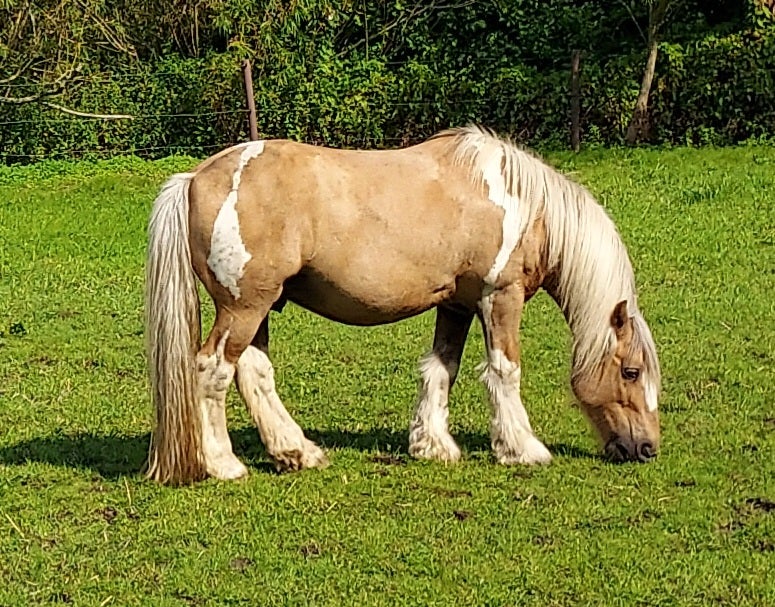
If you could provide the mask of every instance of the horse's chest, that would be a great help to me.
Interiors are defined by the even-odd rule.
[[[526,299],[532,297],[542,286],[547,276],[546,232],[543,219],[539,218],[524,235],[518,247],[512,256],[502,279],[502,283],[511,283],[518,282],[522,286]]]

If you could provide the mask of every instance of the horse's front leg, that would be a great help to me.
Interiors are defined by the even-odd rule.
[[[525,293],[519,285],[515,284],[502,289],[494,290],[483,296],[480,302],[480,316],[484,330],[487,352],[487,362],[482,378],[488,390],[492,407],[491,416],[491,443],[497,461],[502,464],[545,464],[551,460],[551,453],[534,434],[520,396],[521,371],[520,360],[519,328]]]
[[[409,432],[409,451],[412,456],[423,459],[432,459],[447,462],[454,462],[460,459],[460,450],[448,430],[448,397],[458,371],[464,345],[473,316],[461,314],[439,307],[437,309],[436,326],[432,350],[421,359],[420,365],[421,377],[418,398]]]

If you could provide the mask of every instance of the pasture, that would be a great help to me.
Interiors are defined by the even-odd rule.
[[[569,386],[569,333],[555,303],[541,294],[527,305],[523,323],[523,399],[536,432],[556,456],[548,468],[496,467],[489,448],[487,398],[475,367],[484,358],[481,331],[474,327],[450,403],[451,430],[464,452],[462,463],[452,466],[414,461],[407,454],[407,430],[416,391],[418,357],[431,345],[433,314],[390,326],[368,329],[339,326],[292,307],[272,316],[272,353],[280,396],[306,433],[325,447],[333,463],[327,470],[278,475],[273,470],[235,390],[230,391],[228,415],[235,451],[251,469],[249,478],[232,484],[210,480],[187,488],[164,488],[145,480],[140,472],[148,446],[151,412],[145,373],[142,303],[146,221],[159,186],[170,173],[194,166],[190,157],[151,162],[127,159],[92,163],[47,163],[0,172],[0,605],[63,604],[88,605],[640,605],[775,604],[775,233],[775,150],[764,146],[724,149],[602,150],[548,156],[551,163],[588,187],[610,212],[626,243],[636,272],[640,305],[657,341],[663,373],[661,454],[652,465],[611,464],[601,459],[591,431],[572,401]]]

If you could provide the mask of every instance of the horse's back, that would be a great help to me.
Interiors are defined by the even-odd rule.
[[[283,276],[286,297],[328,317],[359,324],[388,322],[422,311],[455,296],[462,276],[482,276],[498,249],[497,238],[482,238],[483,234],[500,234],[500,214],[484,199],[461,167],[455,165],[448,145],[441,139],[401,150],[367,151],[332,149],[279,140],[239,145],[201,164],[190,189],[192,258],[198,273],[207,273],[205,256],[221,224],[231,237],[240,239],[250,257],[245,266],[246,276],[252,272],[263,289],[275,285],[260,284]],[[275,275],[267,277],[265,268],[271,268]],[[223,218],[230,211],[230,223]]]

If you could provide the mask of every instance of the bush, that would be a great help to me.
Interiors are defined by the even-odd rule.
[[[708,36],[696,44],[664,46],[656,89],[653,99],[653,112],[657,138],[661,141],[696,144],[724,144],[775,135],[775,31],[743,32],[719,37]]]
[[[175,3],[162,0],[158,23],[150,13],[132,25],[129,17],[123,27],[141,51],[130,61],[103,52],[87,67],[86,82],[58,98],[56,103],[85,112],[132,114],[134,120],[79,119],[42,104],[0,105],[0,161],[25,162],[43,157],[82,157],[127,152],[150,158],[179,152],[202,156],[247,138],[241,57],[250,57],[254,63],[254,84],[260,134],[346,147],[391,147],[418,141],[445,127],[479,122],[531,145],[560,147],[569,140],[569,48],[592,48],[582,55],[582,141],[597,144],[620,143],[637,97],[645,51],[637,41],[631,16],[616,2],[604,10],[596,3],[571,0],[474,4],[455,9],[413,8],[400,0],[369,4],[367,16],[354,10],[352,3],[315,0],[288,4],[277,0],[235,0],[225,3],[206,0],[202,5],[201,36],[191,37],[193,13],[170,13]],[[712,27],[696,15],[676,24],[670,38],[678,43],[662,44],[652,96],[653,131],[656,143],[722,144],[773,137],[775,130],[775,34],[770,18],[760,12],[727,14],[721,2],[704,3],[717,19],[739,20]],[[160,39],[165,28],[179,29],[175,43]]]

